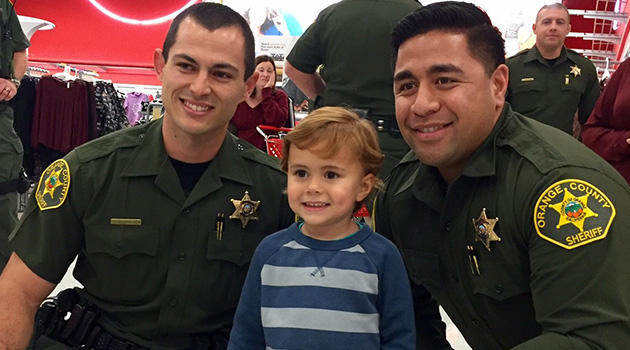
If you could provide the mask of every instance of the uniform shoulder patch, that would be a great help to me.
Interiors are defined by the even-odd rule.
[[[541,195],[538,200],[534,212],[534,222],[537,233],[542,238],[566,249],[573,249],[605,238],[616,213],[614,205],[604,193],[588,182],[576,179],[565,179],[557,182],[548,187]]]
[[[67,196],[70,183],[70,172],[68,164],[63,158],[52,163],[42,174],[35,193],[35,197],[39,208],[43,211],[60,207],[64,202]]]

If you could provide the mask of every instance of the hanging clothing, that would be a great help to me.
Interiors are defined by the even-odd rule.
[[[134,125],[140,120],[143,115],[141,114],[142,106],[142,102],[149,101],[149,96],[141,92],[135,91],[127,94],[124,103],[124,107],[128,121],[129,121],[130,125]]]

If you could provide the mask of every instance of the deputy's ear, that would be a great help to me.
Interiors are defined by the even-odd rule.
[[[165,65],[165,61],[163,55],[163,53],[161,49],[156,49],[153,56],[154,66],[156,72],[159,80],[162,81],[162,75],[163,69]]]
[[[493,95],[497,103],[497,108],[502,108],[504,104],[506,92],[508,87],[509,79],[509,68],[505,64],[501,64],[496,68],[491,77],[492,86],[493,90]]]

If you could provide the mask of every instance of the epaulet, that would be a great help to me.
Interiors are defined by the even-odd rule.
[[[234,136],[231,137],[235,137],[237,146],[242,155],[242,157],[255,162],[266,166],[278,171],[282,172],[280,164],[280,159],[269,155],[263,152],[256,147]]]
[[[132,127],[108,134],[88,142],[76,148],[75,152],[79,161],[83,162],[93,160],[110,154],[119,149],[138,146],[143,140],[148,127],[147,125]]]
[[[520,51],[514,55],[508,58],[508,59],[520,56],[529,52],[531,48],[527,48],[525,49]]]

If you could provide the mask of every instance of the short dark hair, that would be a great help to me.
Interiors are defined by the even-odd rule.
[[[216,3],[200,3],[188,7],[174,18],[168,31],[163,46],[163,56],[165,61],[167,61],[169,52],[176,40],[180,25],[183,20],[190,17],[196,22],[208,30],[213,31],[221,28],[234,26],[241,30],[244,39],[245,69],[244,80],[248,79],[254,71],[255,66],[254,62],[255,50],[254,38],[249,26],[243,17],[229,7]]]
[[[486,13],[473,4],[454,1],[444,1],[435,3],[422,7],[403,18],[394,28],[392,34],[392,42],[393,52],[392,63],[395,68],[399,48],[407,40],[418,35],[426,34],[431,31],[442,31],[466,35],[469,54],[483,64],[488,75],[491,76],[498,66],[505,63],[505,54],[504,41],[499,30],[494,26]]]

